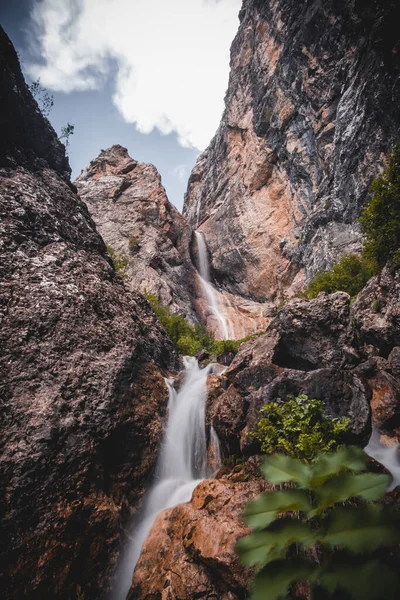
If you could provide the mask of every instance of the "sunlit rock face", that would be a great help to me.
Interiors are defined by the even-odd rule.
[[[246,597],[246,589],[249,579],[249,573],[241,564],[235,549],[237,540],[249,532],[243,521],[243,510],[248,501],[258,496],[270,486],[260,478],[254,481],[248,481],[249,475],[240,473],[234,476],[204,481],[197,486],[190,502],[165,511],[158,516],[144,545],[141,556],[134,574],[132,587],[128,596],[128,600],[144,600],[150,598],[159,598],[163,600],[181,600],[203,597],[224,600],[237,600]]]
[[[141,163],[132,159],[124,147],[116,145],[100,153],[78,177],[75,182],[81,197],[86,203],[105,242],[117,252],[126,257],[125,281],[127,286],[133,290],[150,293],[158,296],[162,304],[170,307],[172,311],[187,315],[191,321],[196,320],[192,302],[194,279],[194,269],[189,256],[190,229],[177,209],[169,202],[159,174],[154,165]]]
[[[113,268],[105,246],[88,211],[71,184],[65,150],[47,120],[41,114],[24,81],[12,43],[0,27],[0,113],[2,121],[0,144],[0,491],[1,508],[0,575],[1,597],[6,600],[52,598],[100,598],[106,591],[119,550],[123,529],[154,467],[168,395],[163,377],[177,366],[175,350],[143,297],[127,290]]]
[[[347,1],[245,0],[240,14],[241,24],[231,50],[231,71],[225,110],[220,126],[208,149],[200,156],[190,178],[183,212],[192,226],[203,232],[210,252],[213,276],[222,290],[254,300],[269,300],[276,303],[298,292],[315,273],[332,265],[342,254],[359,250],[362,243],[357,219],[368,196],[368,185],[383,167],[385,155],[399,133],[400,116],[399,35],[391,24],[400,20],[397,2]]]

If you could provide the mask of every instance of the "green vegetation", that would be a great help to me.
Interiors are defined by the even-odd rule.
[[[124,252],[118,252],[113,249],[110,245],[106,245],[107,251],[111,258],[116,272],[121,278],[125,279],[126,277],[125,271],[128,264],[129,260]]]
[[[388,261],[400,264],[400,143],[397,143],[390,154],[386,170],[377,178],[373,182],[371,186],[372,197],[362,213],[360,220],[363,232],[366,238],[363,255],[376,263],[379,267],[383,267]]]
[[[63,138],[65,147],[67,148],[69,144],[69,140],[70,136],[74,134],[74,128],[75,126],[69,123],[67,123],[67,125],[62,127],[61,130],[61,134],[58,139],[62,141]]]
[[[365,503],[381,499],[391,479],[388,475],[365,472],[368,457],[361,449],[348,447],[331,454],[323,454],[311,465],[280,453],[266,458],[262,470],[269,484],[286,484],[284,489],[269,492],[248,504],[245,510],[246,524],[256,530],[238,542],[237,547],[244,565],[255,568],[256,572],[252,588],[252,600],[281,600],[293,597],[293,586],[300,581],[309,583],[314,600],[326,599],[395,600],[398,596],[400,577],[382,561],[382,552],[400,542],[400,515],[387,507]]]
[[[337,291],[344,291],[354,296],[364,287],[368,280],[388,262],[400,265],[400,142],[393,147],[388,159],[388,166],[381,176],[375,179],[371,186],[372,197],[363,211],[359,220],[365,239],[365,243],[361,256],[353,254],[345,256],[332,269],[318,274],[305,290],[304,297],[309,298],[315,298],[321,290],[330,293]]]
[[[40,84],[40,78],[33,82],[29,86],[30,92],[37,102],[39,106],[41,113],[46,117],[48,117],[54,105],[54,99],[53,95],[50,95],[46,89]]]
[[[290,397],[286,402],[280,403],[272,402],[264,405],[261,411],[267,415],[259,420],[256,426],[256,430],[250,434],[261,442],[261,450],[268,454],[281,450],[291,457],[312,461],[316,459],[319,453],[331,451],[337,448],[342,440],[343,435],[348,429],[349,419],[345,417],[339,418],[330,418],[324,415],[322,401],[310,399],[304,394],[297,397]]]
[[[211,354],[218,355],[228,352],[236,353],[241,343],[250,339],[250,337],[239,340],[215,340],[203,325],[197,324],[193,326],[189,325],[182,315],[171,314],[168,308],[162,305],[156,295],[146,292],[144,295],[173,342],[176,346],[179,353],[192,356],[198,351],[203,349],[207,351]]]
[[[42,115],[48,118],[51,111],[54,105],[54,97],[41,85],[39,77],[36,81],[32,82],[29,86],[30,92],[37,102]],[[74,134],[74,130],[75,126],[69,123],[65,126],[61,127],[61,135],[57,138],[64,141],[65,148],[68,148],[70,136]]]
[[[318,273],[305,290],[303,296],[309,299],[316,298],[321,291],[332,293],[340,290],[346,292],[351,296],[355,296],[366,284],[376,271],[376,264],[371,259],[353,254],[342,257],[341,261],[325,272]]]

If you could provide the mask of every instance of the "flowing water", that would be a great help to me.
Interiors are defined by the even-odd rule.
[[[173,386],[173,382],[167,381],[169,391],[168,420],[156,470],[155,480],[146,497],[137,525],[133,531],[131,541],[118,571],[117,583],[112,594],[112,600],[125,600],[131,584],[133,572],[140,555],[143,544],[158,514],[165,509],[190,500],[193,490],[200,481],[212,474],[207,458],[207,442],[205,420],[205,411],[207,395],[206,383],[208,374],[212,369],[212,364],[201,370],[195,357],[184,357],[185,370],[183,383],[178,393]],[[210,444],[213,448],[214,461],[217,454],[217,462],[220,461],[219,442],[215,431],[211,427],[210,436]]]
[[[229,339],[229,333],[227,321],[219,308],[217,297],[215,290],[210,281],[210,277],[206,244],[203,236],[201,233],[196,231],[195,234],[197,242],[199,265],[199,276],[201,285],[204,293],[209,305],[209,308],[218,321],[220,329],[223,339]]]
[[[395,489],[400,483],[400,449],[399,451],[400,444],[396,444],[392,446],[385,446],[381,441],[381,435],[378,429],[373,426],[372,434],[368,444],[364,449],[366,453],[380,463],[391,473],[393,480],[388,489],[388,491]]]

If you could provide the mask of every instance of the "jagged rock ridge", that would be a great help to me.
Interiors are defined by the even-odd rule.
[[[191,262],[189,252],[190,229],[181,214],[168,200],[159,174],[153,165],[140,163],[130,158],[125,148],[117,145],[101,152],[80,175],[75,182],[81,197],[86,203],[102,237],[115,251],[125,256],[129,260],[125,270],[126,285],[132,289],[157,295],[164,306],[169,306],[172,311],[186,314],[191,321],[197,320],[192,301],[194,293],[195,270]]]
[[[43,118],[22,77],[14,47],[0,27],[0,106],[1,130],[0,177],[0,435],[0,495],[1,501],[0,586],[4,600],[19,598],[98,598],[106,592],[121,541],[121,534],[153,468],[168,394],[163,377],[177,366],[177,353],[142,296],[128,292],[115,271],[86,206],[72,189],[65,150],[47,120]]]
[[[360,250],[360,231],[356,221],[367,198],[369,182],[383,169],[385,155],[399,134],[400,116],[400,35],[392,24],[399,21],[400,6],[393,0],[381,2],[350,0],[344,2],[313,0],[298,2],[294,0],[245,0],[240,15],[241,24],[231,50],[231,73],[222,122],[208,149],[200,156],[190,178],[183,212],[193,227],[204,232],[210,252],[214,275],[222,290],[261,300],[268,299],[277,302],[298,292],[315,273],[332,265],[344,253]]]

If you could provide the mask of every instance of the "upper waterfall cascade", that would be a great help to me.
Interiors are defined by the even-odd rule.
[[[207,376],[212,370],[213,364],[201,369],[195,357],[184,357],[184,381],[178,392],[174,387],[172,380],[166,380],[169,389],[168,420],[158,460],[154,482],[146,496],[138,522],[132,532],[132,538],[120,567],[115,588],[112,595],[113,600],[124,600],[130,588],[133,573],[144,543],[157,516],[161,511],[190,500],[194,489],[199,482],[212,475],[216,467],[220,466],[220,454],[218,437],[211,427],[208,448],[205,422],[205,413],[207,394]],[[212,449],[213,465],[208,459],[207,450]]]
[[[214,315],[219,323],[220,333],[224,339],[229,339],[229,334],[228,325],[225,317],[219,307],[217,296],[214,288],[210,281],[210,276],[206,243],[203,236],[200,232],[196,231],[195,234],[197,242],[199,265],[199,277],[202,288],[209,305],[210,310]]]

